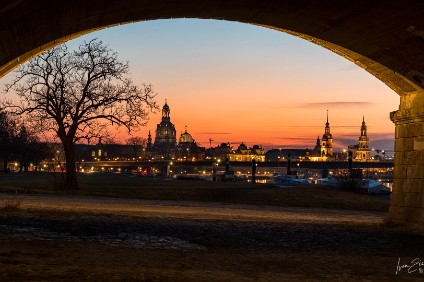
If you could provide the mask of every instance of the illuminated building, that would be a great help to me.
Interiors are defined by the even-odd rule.
[[[371,151],[369,147],[369,139],[367,135],[367,127],[363,116],[363,119],[361,127],[361,134],[359,138],[359,143],[356,145],[352,145],[347,148],[351,151],[352,151],[352,156],[354,160],[359,161],[366,161],[371,159],[370,154]]]
[[[214,148],[209,148],[206,152],[206,158],[211,159],[218,159],[225,160],[227,157],[227,155],[232,153],[233,151],[231,145],[230,147],[230,143],[221,143],[221,144]]]
[[[150,149],[150,153],[157,155],[161,155],[162,157],[169,158],[173,155],[176,147],[176,132],[174,124],[170,120],[170,109],[168,105],[166,100],[162,110],[162,118],[161,122],[157,126],[155,140],[153,145]]]
[[[175,156],[178,161],[195,161],[204,160],[205,158],[205,148],[203,147],[199,147],[198,145],[192,137],[190,133],[187,132],[187,127],[185,127],[185,132],[181,134],[179,140],[178,144],[176,148],[176,156]]]
[[[333,138],[331,133],[330,132],[330,128],[328,120],[328,110],[327,113],[327,120],[325,128],[325,132],[322,138],[321,143],[321,157],[332,157],[333,155]]]
[[[238,148],[237,150],[233,151],[225,156],[232,162],[252,162],[250,161],[255,160],[258,162],[264,162],[265,160],[265,153],[263,148],[258,145],[254,145],[253,147],[249,148],[243,143],[241,143]]]

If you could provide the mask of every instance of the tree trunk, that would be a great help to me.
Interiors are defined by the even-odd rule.
[[[75,153],[75,146],[73,143],[69,142],[68,144],[64,144],[64,148],[66,161],[66,168],[65,189],[74,189],[72,190],[78,189],[77,176],[76,170]]]

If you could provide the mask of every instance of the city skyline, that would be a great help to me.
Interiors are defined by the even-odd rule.
[[[151,83],[158,94],[157,101],[160,107],[168,98],[172,120],[176,127],[178,137],[186,126],[197,142],[208,148],[210,138],[214,139],[213,146],[223,142],[254,144],[259,144],[268,149],[282,147],[296,147],[301,148],[313,146],[317,136],[322,136],[325,123],[326,110],[329,110],[329,120],[334,138],[334,147],[339,150],[357,142],[363,114],[367,122],[371,147],[390,150],[394,142],[394,126],[389,119],[389,112],[398,109],[399,97],[384,84],[354,64],[327,50],[295,37],[273,30],[251,25],[221,21],[184,19],[151,21],[120,26],[89,34],[68,43],[71,48],[83,41],[98,38],[104,41],[124,60],[129,60],[133,79],[136,84]],[[160,112],[151,115],[148,125],[133,135],[146,138],[149,130],[153,132],[160,119]],[[13,72],[1,80],[6,82]],[[125,139],[123,130],[120,139]]]

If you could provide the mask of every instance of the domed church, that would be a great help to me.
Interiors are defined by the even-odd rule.
[[[167,100],[165,100],[165,103],[162,109],[162,118],[161,122],[157,126],[155,140],[151,150],[157,153],[161,154],[165,157],[169,157],[175,149],[176,143],[176,132],[174,124],[170,120],[170,108],[167,103]]]
[[[193,138],[190,133],[187,132],[187,125],[185,128],[185,132],[181,133],[177,147],[177,160],[183,161],[184,160],[196,161],[205,159],[204,158],[204,154],[205,148],[203,147],[199,147],[198,145]]]

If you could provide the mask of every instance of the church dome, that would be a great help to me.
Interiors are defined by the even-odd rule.
[[[192,138],[191,134],[188,133],[187,130],[187,128],[184,133],[182,133],[179,139],[179,143],[194,143],[194,139]]]

